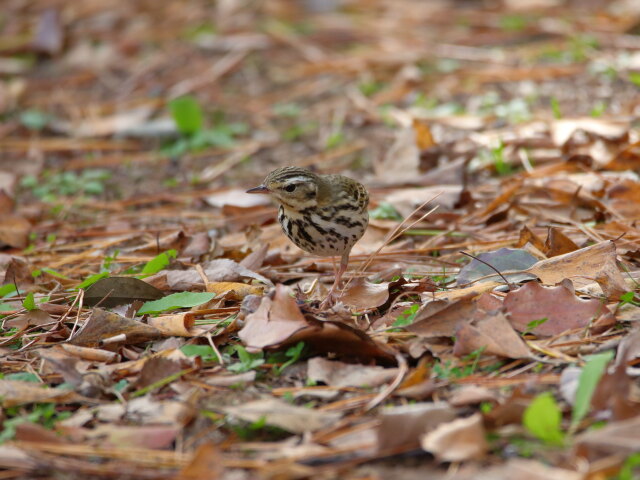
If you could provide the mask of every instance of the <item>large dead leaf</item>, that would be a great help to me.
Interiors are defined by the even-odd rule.
[[[358,278],[349,283],[349,286],[340,297],[340,301],[351,307],[353,307],[359,310],[366,309],[372,309],[382,305],[389,299],[389,285],[386,283],[380,283],[376,284],[368,282],[365,278]]]
[[[114,313],[108,312],[99,308],[95,308],[91,315],[82,328],[70,341],[72,344],[97,347],[104,341],[108,339],[113,339],[120,343],[131,344],[142,343],[151,340],[157,339],[162,337],[160,331],[153,327],[136,320],[124,318]]]
[[[238,335],[249,350],[258,350],[269,347],[278,348],[286,345],[303,341],[309,345],[313,352],[330,352],[356,359],[369,359],[374,358],[387,363],[395,363],[395,354],[387,348],[375,342],[363,332],[341,322],[335,321],[322,321],[306,319],[300,310],[294,298],[289,295],[288,290],[284,285],[277,285],[273,301],[267,297],[263,298],[258,309],[246,317],[244,326]]]
[[[422,436],[420,442],[423,449],[435,455],[438,460],[449,462],[457,462],[483,458],[489,449],[484,428],[482,422],[482,416],[478,413],[468,417],[439,424],[436,428]]]
[[[377,430],[377,441],[379,451],[391,450],[401,448],[409,450],[419,446],[421,436],[433,430],[440,424],[454,420],[456,416],[456,410],[444,402],[433,403],[429,402],[383,409],[380,418],[380,424]]]
[[[509,320],[516,330],[523,332],[529,330],[538,335],[556,335],[568,330],[586,328],[601,317],[607,322],[611,323],[615,321],[609,310],[597,299],[584,300],[577,297],[573,292],[563,285],[552,287],[544,287],[535,282],[529,282],[517,290],[509,292],[506,296],[504,302],[504,307],[509,316]],[[548,320],[530,329],[532,322],[541,321],[546,318]]]
[[[476,310],[477,306],[474,300],[477,295],[473,293],[451,302],[441,301],[434,301],[429,303],[419,311],[413,323],[403,328],[422,337],[453,336],[459,326],[468,321]]]
[[[4,408],[20,405],[35,403],[74,403],[85,402],[87,399],[78,394],[74,391],[62,389],[47,388],[43,385],[31,382],[0,379],[0,402]]]
[[[372,366],[367,366],[327,360],[320,357],[316,357],[308,361],[307,377],[311,380],[320,381],[330,386],[341,387],[375,387],[386,383],[392,380],[398,375],[398,368],[387,368]]]
[[[244,326],[238,334],[243,343],[250,349],[259,349],[284,343],[295,333],[304,329],[314,329],[302,314],[295,301],[289,294],[288,289],[283,285],[277,285],[273,301],[267,297],[263,298],[258,309],[246,317]]]
[[[284,401],[272,398],[266,398],[237,406],[227,407],[223,409],[227,414],[249,422],[263,421],[269,425],[276,426],[290,432],[297,433],[303,433],[318,430],[329,426],[338,420],[341,415],[335,412],[320,411],[320,410],[296,406]]]
[[[99,280],[87,289],[84,296],[84,303],[90,306],[99,304],[104,307],[113,307],[118,305],[131,303],[136,300],[144,301],[156,300],[164,296],[163,292],[144,281],[130,277],[107,277]]]
[[[498,312],[494,314],[489,314],[476,321],[474,326],[470,323],[462,323],[456,331],[456,341],[454,347],[454,355],[463,356],[484,347],[483,353],[496,355],[509,358],[529,358],[531,353],[522,338],[515,331],[502,312]]]
[[[599,283],[608,299],[615,301],[619,300],[621,294],[629,290],[616,263],[616,247],[612,241],[604,241],[588,247],[541,261],[531,267],[527,271],[537,276],[544,284],[553,285],[559,283],[566,278],[571,279],[578,290],[583,286],[595,281]]]

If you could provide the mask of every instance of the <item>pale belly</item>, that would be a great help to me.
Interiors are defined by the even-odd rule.
[[[368,216],[367,212],[358,215],[325,217],[315,214],[304,216],[295,212],[289,212],[285,215],[284,209],[280,206],[278,218],[284,232],[293,243],[300,248],[312,254],[322,256],[340,256],[346,252],[350,251],[353,246],[362,236],[368,224]]]

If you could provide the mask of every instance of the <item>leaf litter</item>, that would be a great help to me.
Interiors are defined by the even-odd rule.
[[[633,478],[638,475],[638,403],[637,388],[640,230],[637,25],[640,11],[632,2],[598,2],[576,9],[571,2],[504,2],[500,10],[482,2],[284,2],[126,2],[63,4],[35,0],[6,4],[8,21],[0,27],[0,315],[2,330],[0,466],[4,478],[139,478],[411,478],[428,471],[430,478]],[[292,164],[352,176],[366,185],[371,195],[369,230],[352,251],[349,278],[341,302],[329,310],[317,308],[332,277],[332,259],[312,257],[293,246],[279,230],[274,206],[243,192],[275,167]]]

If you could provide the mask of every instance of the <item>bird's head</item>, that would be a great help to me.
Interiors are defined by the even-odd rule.
[[[275,170],[268,174],[262,184],[247,191],[247,193],[257,193],[268,194],[277,202],[286,208],[298,211],[318,206],[318,193],[323,187],[323,181],[320,176],[306,169],[297,167],[283,167]]]

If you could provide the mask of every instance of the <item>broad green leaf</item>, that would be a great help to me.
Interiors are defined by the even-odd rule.
[[[162,253],[158,255],[149,261],[144,266],[141,273],[147,275],[151,275],[156,273],[160,271],[170,264],[170,258],[176,258],[177,254],[177,251],[172,249]]]
[[[32,292],[29,292],[23,302],[23,307],[28,310],[30,311],[38,309],[35,303],[34,296]]]
[[[607,351],[589,357],[580,375],[572,415],[571,427],[575,428],[586,415],[589,410],[593,394],[608,364],[614,356],[614,351]]]
[[[94,274],[89,276],[75,288],[79,289],[85,289],[92,285],[98,281],[109,276],[109,272],[102,272],[100,273]]]
[[[16,292],[16,288],[15,284],[11,283],[1,286],[0,287],[0,298],[4,297],[12,293]]]
[[[532,434],[545,443],[552,445],[562,445],[564,442],[564,435],[560,428],[561,427],[562,415],[560,409],[551,393],[545,392],[535,397],[524,412],[523,419],[523,424]]]
[[[181,133],[188,135],[190,135],[202,129],[203,121],[203,114],[200,106],[196,99],[192,96],[184,96],[175,99],[169,102],[169,109],[173,119]]]
[[[179,308],[188,308],[202,304],[207,302],[215,297],[215,293],[203,292],[181,292],[179,293],[172,294],[157,300],[151,301],[144,303],[138,312],[138,314],[158,313]]]
[[[183,345],[180,349],[185,356],[189,357],[200,356],[204,362],[214,361],[218,361],[218,357],[211,346],[207,345]]]

